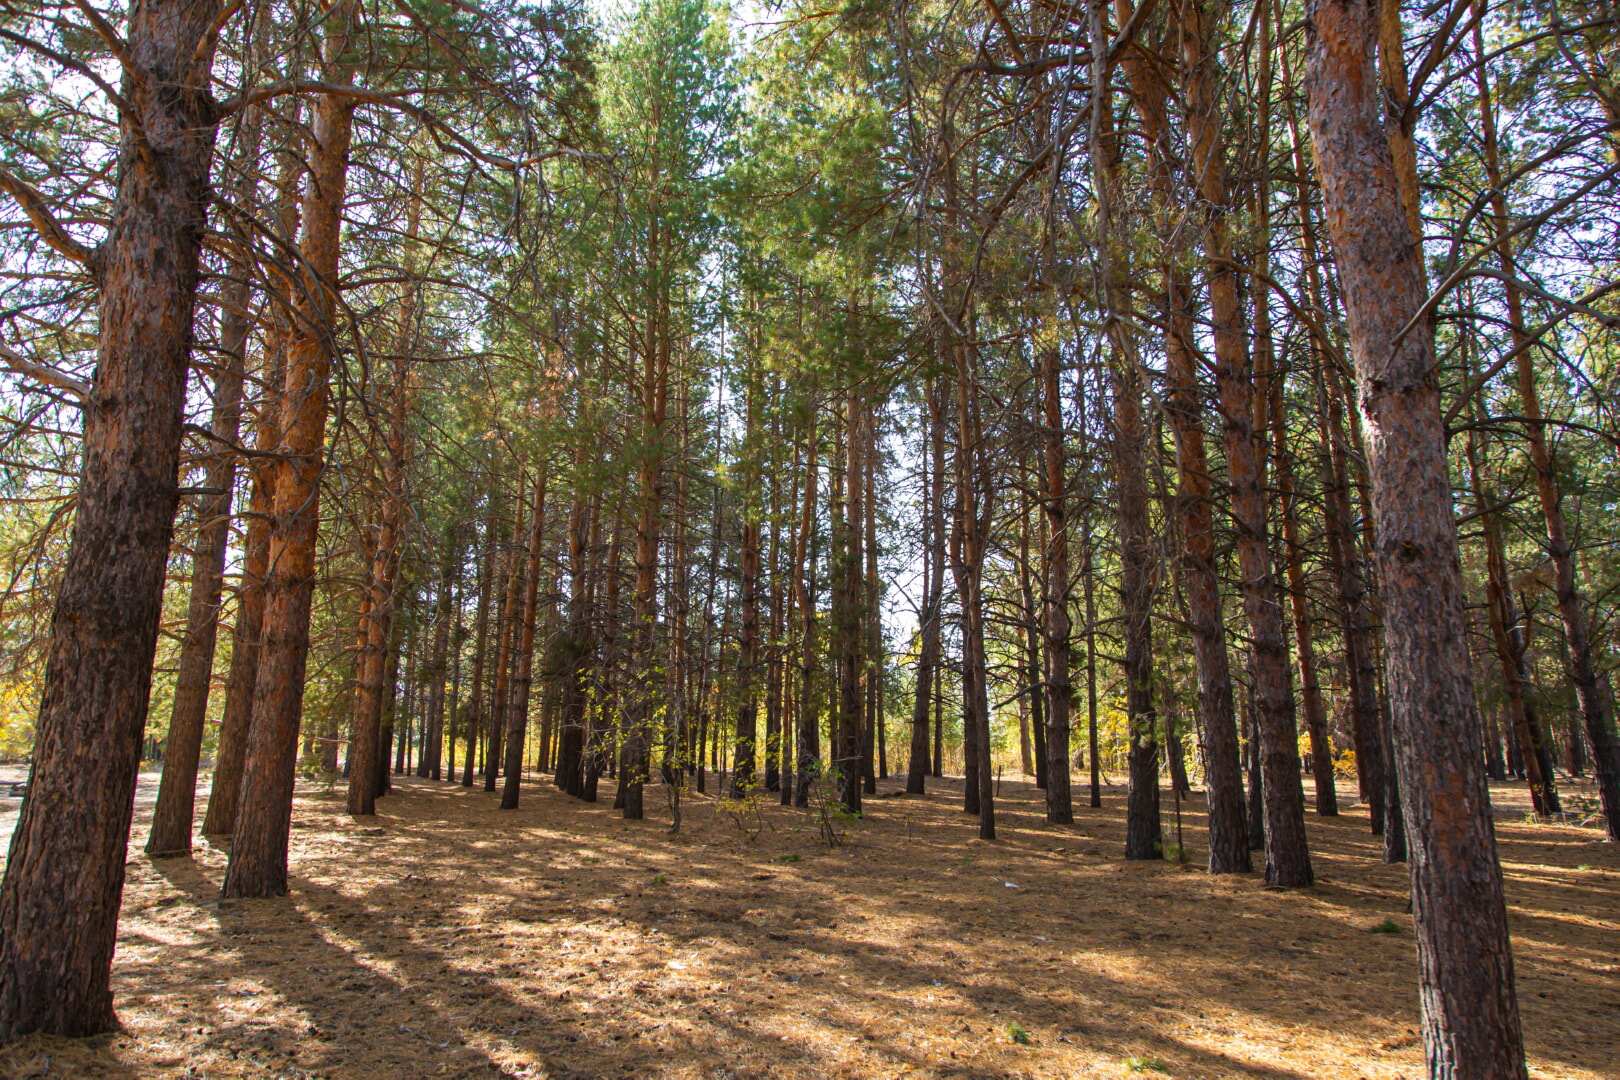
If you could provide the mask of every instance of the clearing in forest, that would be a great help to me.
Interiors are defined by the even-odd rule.
[[[342,793],[301,787],[295,812],[291,895],[280,900],[218,901],[225,853],[204,845],[193,859],[131,858],[113,982],[124,1033],[77,1041],[33,1037],[0,1051],[0,1075],[114,1077],[1118,1077],[1418,1078],[1423,1072],[1406,868],[1381,864],[1362,809],[1308,823],[1320,883],[1307,891],[1267,891],[1258,876],[1214,878],[1199,872],[1205,824],[1200,796],[1183,803],[1191,868],[1123,861],[1123,791],[1107,790],[1101,811],[1079,806],[1073,828],[1046,827],[1032,785],[1004,783],[1000,840],[982,844],[960,809],[960,782],[933,781],[927,797],[873,797],[838,849],[824,847],[813,815],[764,802],[743,828],[710,797],[688,795],[679,836],[660,821],[622,822],[605,800],[587,806],[535,781],[517,812],[498,811],[498,795],[406,778],[363,825],[344,814]],[[1597,1078],[1620,1076],[1620,856],[1589,828],[1497,820],[1532,1077]],[[139,853],[151,805],[143,799],[130,851]]]

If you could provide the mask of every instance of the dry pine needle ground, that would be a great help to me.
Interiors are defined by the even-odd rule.
[[[838,850],[824,847],[809,813],[764,805],[762,830],[752,839],[706,797],[688,796],[682,834],[669,836],[664,820],[623,823],[605,801],[587,806],[533,782],[517,812],[498,811],[498,795],[406,778],[367,823],[348,818],[339,795],[301,787],[295,812],[291,896],[273,901],[218,902],[224,852],[205,845],[192,860],[138,856],[146,825],[138,814],[113,982],[124,1033],[79,1042],[35,1037],[0,1052],[0,1075],[115,1077],[1145,1077],[1420,1078],[1415,965],[1404,868],[1381,865],[1362,810],[1309,822],[1319,886],[1303,892],[1265,891],[1257,876],[1222,880],[1168,865],[1122,863],[1122,791],[1110,790],[1100,811],[1079,806],[1075,827],[1046,827],[1034,787],[1008,781],[997,809],[1002,840],[979,843],[955,783],[932,781],[928,797],[877,797]],[[1593,830],[1498,820],[1532,1077],[1620,1077],[1620,859]],[[1189,855],[1197,865],[1204,823],[1199,798],[1183,805]]]

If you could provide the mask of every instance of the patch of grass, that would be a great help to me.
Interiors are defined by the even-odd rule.
[[[1007,1035],[1012,1042],[1021,1046],[1028,1046],[1032,1044],[1032,1039],[1028,1031],[1018,1021],[1014,1020],[1007,1026]]]
[[[1168,1067],[1161,1059],[1154,1057],[1132,1057],[1126,1059],[1125,1063],[1130,1073],[1134,1074],[1151,1072],[1156,1073],[1169,1073]]]
[[[1401,933],[1401,927],[1391,918],[1387,918],[1380,923],[1369,928],[1369,932],[1374,934],[1393,935]]]
[[[783,863],[798,863],[801,859],[801,855],[797,853],[789,853],[777,857],[777,861]]]
[[[582,856],[580,861],[591,864],[595,864],[601,862],[600,858],[593,856]]]
[[[1586,864],[1581,864],[1574,867],[1578,871],[1587,871],[1591,868]]]
[[[661,886],[667,884],[668,878],[666,872],[660,871],[655,873],[652,880],[652,884],[656,886]]]

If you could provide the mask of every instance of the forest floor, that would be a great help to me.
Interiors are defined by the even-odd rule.
[[[1182,820],[1192,867],[1123,862],[1123,790],[1110,788],[1095,811],[1077,784],[1075,826],[1046,827],[1036,788],[1008,780],[997,805],[1000,840],[985,844],[960,808],[960,783],[932,780],[927,797],[874,797],[837,849],[824,847],[811,813],[763,805],[761,823],[741,828],[708,797],[688,795],[681,833],[669,835],[662,789],[648,789],[649,821],[624,823],[605,801],[582,805],[541,782],[525,786],[521,810],[500,812],[496,794],[408,778],[362,823],[345,815],[341,792],[299,787],[288,898],[220,902],[225,852],[204,844],[193,859],[152,860],[141,854],[155,776],[143,776],[112,986],[124,1032],[79,1042],[34,1036],[0,1052],[0,1076],[173,1077],[1116,1077],[1419,1078],[1424,1074],[1406,868],[1382,865],[1362,807],[1309,823],[1317,886],[1297,892],[1268,891],[1257,876],[1215,879],[1201,873],[1202,799],[1184,802]],[[1532,1077],[1620,1077],[1620,852],[1592,829],[1525,822],[1504,786],[1498,828]],[[1,799],[0,832],[10,832],[16,801]]]

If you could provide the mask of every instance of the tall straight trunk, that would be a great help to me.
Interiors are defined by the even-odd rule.
[[[618,699],[621,629],[620,606],[620,580],[622,568],[622,524],[619,507],[614,507],[613,535],[601,570],[601,592],[603,599],[601,630],[600,658],[595,671],[596,700],[591,711],[586,732],[585,761],[580,797],[585,802],[596,802],[599,779],[609,764],[610,740]],[[593,550],[600,547],[600,513],[593,525]]]
[[[881,587],[878,574],[877,493],[877,473],[878,457],[875,412],[869,405],[863,428],[866,445],[862,454],[865,471],[863,518],[865,535],[863,549],[865,573],[863,590],[862,623],[865,640],[863,650],[865,703],[863,730],[863,789],[868,794],[875,794],[878,775],[887,776],[882,709],[882,677],[884,665],[881,617]]]
[[[526,556],[511,700],[506,721],[504,776],[501,809],[518,808],[523,766],[523,751],[529,713],[537,623],[539,588],[548,478],[546,462],[543,457],[537,467],[530,512],[530,524],[526,545]]]
[[[1270,553],[1264,464],[1257,438],[1252,358],[1247,347],[1238,277],[1231,260],[1226,215],[1232,211],[1226,184],[1226,156],[1214,83],[1214,20],[1197,0],[1190,0],[1179,9],[1188,130],[1198,190],[1207,207],[1204,238],[1213,333],[1216,384],[1222,420],[1242,595],[1254,656],[1256,721],[1261,746],[1266,818],[1266,882],[1273,886],[1304,887],[1314,881],[1305,830],[1293,693],[1286,636]]]
[[[1286,572],[1302,698],[1311,748],[1316,812],[1323,816],[1336,816],[1338,812],[1332,749],[1327,729],[1326,712],[1317,668],[1315,639],[1308,606],[1304,566],[1304,551],[1299,534],[1297,501],[1291,456],[1286,444],[1286,421],[1281,404],[1281,377],[1277,376],[1270,394],[1274,436],[1278,495],[1281,506]]]
[[[783,763],[787,745],[782,736],[784,687],[781,643],[784,630],[784,610],[781,571],[782,552],[781,537],[782,499],[781,468],[772,468],[770,475],[770,557],[768,567],[767,629],[765,646],[766,684],[765,694],[766,710],[765,789],[783,794],[783,805],[791,804],[791,793],[783,791]],[[780,425],[773,418],[771,434],[772,446],[779,444],[781,436]],[[778,379],[773,375],[773,397],[779,396]]]
[[[759,486],[761,482],[759,459],[762,449],[759,429],[762,391],[757,373],[750,378],[747,390],[745,443],[741,474],[743,504],[740,541],[741,572],[739,594],[740,616],[737,669],[737,710],[735,715],[732,796],[739,797],[756,785],[760,655],[759,640],[759,583],[761,568]]]
[[[474,621],[474,653],[464,731],[466,746],[461,785],[470,788],[474,782],[477,753],[480,745],[485,705],[485,674],[488,651],[491,594],[497,586],[498,486],[491,477],[484,528],[483,547],[476,569],[477,593]]]
[[[1514,349],[1520,410],[1545,530],[1545,549],[1554,571],[1554,589],[1563,626],[1568,675],[1574,684],[1587,739],[1591,746],[1593,773],[1605,816],[1607,841],[1620,841],[1620,736],[1616,733],[1613,707],[1600,687],[1589,630],[1587,608],[1577,583],[1576,553],[1568,532],[1555,460],[1549,444],[1535,367],[1535,353],[1524,321],[1523,302],[1511,237],[1512,228],[1500,163],[1496,123],[1486,66],[1480,63],[1476,71],[1481,119],[1481,129],[1498,263],[1502,269],[1511,345]],[[1482,32],[1477,21],[1474,30],[1476,50],[1483,50]]]
[[[1128,752],[1129,782],[1125,857],[1129,860],[1150,860],[1163,858],[1159,782],[1159,748],[1153,690],[1151,614],[1153,603],[1153,545],[1149,523],[1149,498],[1144,456],[1146,438],[1141,402],[1141,378],[1135,365],[1125,360],[1114,365],[1114,449],[1122,571],[1121,593],[1129,748]]]
[[[838,779],[839,795],[845,809],[853,813],[861,810],[862,722],[863,707],[864,583],[862,552],[865,490],[864,464],[866,404],[857,391],[850,390],[845,401],[844,497],[842,514],[835,514],[837,533],[835,552],[835,653],[838,663],[836,723],[834,727],[832,764]]]
[[[195,789],[211,684],[236,465],[236,452],[224,448],[237,443],[240,423],[245,351],[249,322],[246,310],[249,292],[244,280],[227,289],[221,319],[219,348],[224,357],[216,375],[210,431],[218,442],[204,472],[204,486],[210,493],[201,501],[186,624],[182,642],[162,774],[145,851],[151,856],[188,854],[191,849],[195,807]]]
[[[398,652],[390,647],[398,598],[398,580],[406,510],[405,478],[410,398],[410,360],[417,335],[416,282],[410,281],[403,290],[387,401],[385,441],[379,519],[367,583],[371,599],[363,622],[365,638],[360,659],[351,729],[351,759],[361,767],[351,769],[347,803],[350,815],[367,816],[375,813],[375,799],[386,784],[388,739],[383,737],[387,701],[394,690],[390,670]],[[423,170],[419,164],[415,172],[405,236],[407,245],[413,245],[419,232]]]
[[[446,756],[444,778],[449,783],[455,783],[455,749],[463,708],[460,691],[461,684],[463,631],[459,598],[455,608],[455,624],[452,630],[452,645],[449,664],[450,670],[446,712],[449,731],[445,740]],[[463,572],[458,560],[456,572],[458,582]]]
[[[395,745],[394,775],[405,775],[410,764],[413,745],[420,758],[420,733],[416,721],[418,710],[417,679],[418,641],[413,626],[406,635],[403,651],[405,662],[405,672],[403,683],[405,691],[404,704],[395,716],[395,727],[399,730]]]
[[[202,827],[204,836],[227,836],[233,833],[262,640],[265,599],[264,587],[269,568],[269,517],[273,504],[273,464],[261,457],[248,466],[248,519],[244,533],[241,575],[236,593],[237,609],[233,632],[231,665],[226,682],[222,720],[209,799]],[[265,386],[254,421],[256,450],[269,451],[279,443],[280,389],[283,359],[278,348],[267,348],[263,380]]]
[[[1152,626],[1154,545],[1149,530],[1149,497],[1145,458],[1147,431],[1142,412],[1142,374],[1135,342],[1121,318],[1127,309],[1124,268],[1115,264],[1113,221],[1118,143],[1113,127],[1113,106],[1108,92],[1093,94],[1089,134],[1098,151],[1092,156],[1096,173],[1099,274],[1105,309],[1104,330],[1112,346],[1109,374],[1113,399],[1112,445],[1117,527],[1121,567],[1120,591],[1126,697],[1129,778],[1125,855],[1128,860],[1159,859],[1163,853],[1159,806],[1157,722],[1153,702]],[[1088,40],[1105,41],[1101,3],[1090,7]],[[1093,50],[1091,74],[1094,86],[1107,86],[1104,50]],[[1088,623],[1094,624],[1093,612],[1088,610]]]
[[[1315,388],[1318,438],[1324,453],[1322,481],[1325,535],[1330,563],[1334,569],[1336,611],[1344,643],[1346,675],[1350,691],[1352,730],[1361,798],[1368,803],[1371,831],[1376,835],[1385,835],[1387,813],[1399,813],[1398,804],[1388,798],[1390,749],[1385,738],[1362,562],[1351,508],[1349,439],[1344,420],[1344,398],[1329,347],[1316,325],[1308,328]],[[1320,311],[1327,302],[1318,268],[1320,261],[1307,165],[1294,111],[1290,105],[1289,123],[1298,178],[1296,190],[1308,300]]]
[[[92,265],[100,290],[98,355],[94,380],[83,410],[82,467],[71,543],[53,613],[27,799],[19,812],[0,898],[0,1042],[33,1032],[79,1037],[115,1027],[109,981],[137,774],[175,509],[184,401],[216,123],[209,83],[219,5],[215,0],[150,0],[132,7],[125,36],[120,147],[111,229],[95,253],[76,252]]]
[[[1041,351],[1040,388],[1042,412],[1043,507],[1049,532],[1044,557],[1043,617],[1041,624],[1043,650],[1045,711],[1044,771],[1047,822],[1066,825],[1073,821],[1070,769],[1071,737],[1071,666],[1070,573],[1065,449],[1058,351],[1054,348]]]
[[[801,622],[800,645],[800,695],[796,741],[795,806],[808,806],[810,785],[817,779],[820,762],[819,729],[819,708],[816,703],[818,660],[816,604],[816,591],[813,584],[818,480],[816,410],[811,408],[806,424],[806,462],[802,508],[793,561],[793,582],[794,603]]]
[[[1358,0],[1311,0],[1308,92],[1310,125],[1341,280],[1365,426],[1377,535],[1390,699],[1403,808],[1408,836],[1425,1045],[1431,1077],[1518,1080],[1526,1075],[1507,922],[1469,668],[1461,582],[1432,333],[1424,320],[1409,328],[1427,295],[1416,239],[1408,225],[1380,112],[1384,97],[1374,64],[1375,14]]]
[[[514,547],[502,561],[506,564],[505,583],[497,621],[498,639],[485,772],[485,791],[495,792],[499,767],[503,762],[503,747],[506,728],[509,721],[512,662],[521,600],[524,565]],[[524,488],[520,482],[514,518],[514,536],[521,529]]]
[[[1514,641],[1528,642],[1528,633],[1521,633],[1520,618],[1516,610],[1504,552],[1501,519],[1495,508],[1495,496],[1483,481],[1477,432],[1480,410],[1477,402],[1471,404],[1476,424],[1468,429],[1465,438],[1465,452],[1476,512],[1480,518],[1485,547],[1487,620],[1508,700],[1510,721],[1521,756],[1535,813],[1556,813],[1560,806],[1550,762],[1537,715],[1527,698],[1528,672],[1525,665],[1525,648]],[[1465,367],[1472,382],[1471,365]]]
[[[1087,746],[1089,805],[1094,808],[1101,807],[1101,777],[1098,720],[1098,700],[1096,670],[1096,633],[1097,617],[1095,601],[1095,582],[1089,498],[1081,514],[1082,580],[1084,614],[1086,622]]]
[[[304,284],[294,305],[297,315],[289,344],[281,426],[285,457],[276,467],[264,629],[237,816],[223,891],[228,898],[285,895],[289,835],[313,591],[330,370],[335,349],[334,320],[344,199],[355,102],[339,93],[321,96],[314,109],[301,242]],[[359,6],[351,0],[342,0],[328,9],[324,64],[326,81],[342,86],[353,82],[355,62],[348,49],[348,36]]]
[[[1256,427],[1262,431],[1269,425],[1283,535],[1285,566],[1305,722],[1310,741],[1316,810],[1320,816],[1338,815],[1333,756],[1317,668],[1314,634],[1304,587],[1303,551],[1300,544],[1293,463],[1287,440],[1287,419],[1284,407],[1285,373],[1278,367],[1272,333],[1270,284],[1271,190],[1269,174],[1262,170],[1256,177],[1252,200],[1257,236],[1255,260],[1254,331],[1254,369],[1257,386],[1255,403],[1257,412],[1263,405],[1265,416],[1256,418]],[[1264,5],[1259,19],[1260,95],[1257,129],[1263,160],[1271,156],[1272,46],[1271,6]]]
[[[1023,772],[1034,777],[1038,788],[1044,789],[1046,768],[1045,719],[1045,701],[1041,641],[1041,611],[1036,602],[1033,581],[1036,576],[1044,577],[1044,567],[1032,568],[1031,543],[1032,522],[1027,490],[1032,475],[1026,461],[1021,469],[1020,548],[1018,570],[1022,656],[1020,707],[1020,749]],[[1046,548],[1044,519],[1036,538],[1042,551]]]
[[[936,381],[929,378],[925,395],[922,449],[923,469],[923,589],[919,613],[919,651],[906,794],[924,795],[929,767],[929,733],[930,709],[936,692],[940,647],[940,618],[942,603],[942,527],[937,459],[931,455],[935,432],[942,426]]]
[[[1199,718],[1203,737],[1207,789],[1210,873],[1246,873],[1251,869],[1243,795],[1242,774],[1212,520],[1213,494],[1205,440],[1203,389],[1199,386],[1191,291],[1186,272],[1173,257],[1163,267],[1167,388],[1164,409],[1175,439],[1177,471],[1176,512],[1181,535],[1180,574],[1185,594],[1198,683]],[[1171,91],[1160,71],[1145,55],[1132,49],[1121,62],[1136,92],[1133,99],[1148,144],[1152,186],[1161,217],[1168,223],[1177,194],[1173,171],[1174,154],[1166,108]],[[1122,26],[1134,11],[1126,0],[1114,0]]]
[[[394,737],[398,707],[398,669],[401,656],[400,623],[391,620],[391,632],[385,639],[378,749],[372,763],[373,797],[382,797],[391,790],[391,776],[388,766],[388,758]]]
[[[588,559],[592,502],[576,479],[575,493],[569,516],[568,547],[569,596],[566,633],[556,647],[562,682],[561,716],[555,763],[555,782],[566,794],[578,796],[582,793],[587,711],[587,683],[585,666],[593,651],[590,621]],[[575,477],[579,476],[586,455],[583,442],[574,450]]]
[[[429,681],[427,709],[417,776],[424,778],[441,779],[441,768],[445,712],[445,695],[450,633],[453,605],[452,568],[460,558],[459,548],[453,541],[453,529],[447,529],[438,591],[431,658],[427,673]]]
[[[962,636],[964,749],[972,751],[964,778],[964,790],[975,792],[980,839],[996,839],[992,751],[989,734],[988,671],[986,651],[985,603],[982,582],[995,503],[977,391],[979,377],[976,350],[971,340],[952,344],[957,366],[956,399],[956,522],[952,564],[962,611]]]
[[[663,459],[671,352],[668,290],[655,288],[648,315],[643,351],[640,393],[642,407],[638,513],[636,518],[635,583],[631,640],[631,670],[624,719],[624,770],[618,781],[624,819],[641,820],[644,816],[643,794],[649,768],[657,607],[657,576],[661,537],[665,475]],[[651,265],[661,266],[662,227],[656,214],[650,227]]]

